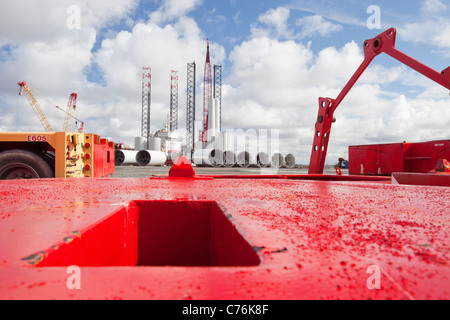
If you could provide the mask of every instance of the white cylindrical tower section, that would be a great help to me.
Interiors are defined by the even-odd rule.
[[[136,154],[139,152],[136,150],[115,150],[115,165],[119,166],[122,165],[137,165]]]
[[[192,159],[192,163],[197,166],[200,167],[207,166],[211,166],[211,164],[209,163],[205,163],[203,155],[205,149],[196,149],[193,154]]]
[[[287,154],[285,157],[285,166],[288,168],[293,168],[295,165],[295,156],[291,154]]]
[[[276,168],[280,168],[284,166],[285,165],[284,161],[285,161],[283,156],[279,153],[277,152],[272,155],[272,157],[271,166]]]
[[[250,152],[246,151],[242,151],[238,153],[237,160],[237,166],[242,167],[257,166],[256,157],[253,157]]]
[[[270,167],[271,163],[271,159],[267,153],[265,152],[259,152],[256,159],[259,167]]]
[[[224,164],[224,154],[223,150],[219,149],[213,149],[209,156],[211,164],[212,162],[214,166],[223,166]]]
[[[151,137],[153,138],[149,138],[148,147],[149,150],[154,151],[161,151],[161,138],[155,137]]]
[[[194,152],[193,159],[193,163],[197,166],[201,167],[202,166],[222,166],[224,163],[224,153],[222,150],[218,149],[199,149]]]
[[[233,151],[229,150],[225,150],[224,153],[224,166],[227,167],[233,167],[235,164],[236,166],[237,159],[236,155]]]
[[[214,141],[211,143],[210,144],[210,148],[216,149],[225,150],[224,145],[223,136],[222,134],[217,132],[214,137]]]
[[[232,134],[229,132],[222,132],[221,135],[222,135],[223,149],[224,150],[229,150],[233,151],[234,146],[233,139],[234,138]]]
[[[159,166],[164,165],[165,161],[166,162],[167,158],[165,153],[160,151],[146,150],[139,150],[136,155],[136,159],[137,163],[141,166],[148,166],[146,165]]]
[[[237,166],[242,167],[248,167],[250,163],[250,153],[246,151],[242,151],[238,153],[237,160]]]
[[[146,150],[147,148],[147,139],[143,137],[135,137],[135,147],[134,149],[138,151],[141,150]]]
[[[208,108],[208,123],[207,142],[209,143],[213,142],[216,135],[216,130],[215,126],[216,122],[215,118],[216,116],[214,99],[210,99],[209,101]]]
[[[220,101],[217,99],[213,99],[215,107],[215,124],[216,136],[221,133],[220,120],[220,107],[221,109]]]

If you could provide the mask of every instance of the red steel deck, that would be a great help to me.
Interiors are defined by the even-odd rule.
[[[202,178],[111,179],[105,178],[0,181],[1,206],[0,213],[0,299],[204,299],[209,300],[284,299],[450,299],[449,241],[450,229],[450,200],[447,187],[393,185],[371,181],[325,181],[296,179]],[[68,286],[70,264],[79,266],[79,289]]]

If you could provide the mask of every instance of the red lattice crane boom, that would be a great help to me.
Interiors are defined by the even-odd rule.
[[[207,51],[204,72],[203,97],[203,130],[201,133],[201,141],[207,142],[208,118],[209,112],[208,108],[212,97],[212,75],[210,59],[209,46],[209,41],[207,38]]]
[[[66,114],[65,117],[63,125],[63,132],[71,132],[73,127],[74,115],[76,108],[77,93],[71,93],[71,94],[69,98],[65,114]]]

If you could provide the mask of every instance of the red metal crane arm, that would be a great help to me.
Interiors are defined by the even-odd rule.
[[[440,73],[408,56],[395,48],[396,28],[390,28],[376,37],[364,42],[364,49],[365,59],[347,83],[336,99],[326,98],[319,98],[319,111],[315,127],[315,131],[309,169],[309,174],[322,174],[324,168],[329,139],[334,112],[350,90],[375,57],[379,54],[383,52],[413,69],[446,88],[450,90],[450,67],[448,67]]]

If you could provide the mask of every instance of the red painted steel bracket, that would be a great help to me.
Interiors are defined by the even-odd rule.
[[[376,37],[364,42],[364,49],[365,59],[353,75],[336,99],[328,98],[319,98],[319,108],[317,120],[315,126],[315,130],[309,168],[309,174],[323,174],[332,123],[334,122],[334,112],[339,105],[350,90],[375,57],[383,52],[413,69],[446,88],[450,90],[450,67],[448,67],[441,72],[436,71],[408,56],[395,48],[396,32],[396,28],[390,28]]]
[[[190,162],[186,157],[182,156],[179,156],[169,171],[169,177],[188,178],[194,178],[195,174],[195,172]]]
[[[170,169],[168,177],[166,176],[155,176],[149,178],[151,179],[214,179],[210,176],[197,176],[189,160],[184,156],[179,156]]]

